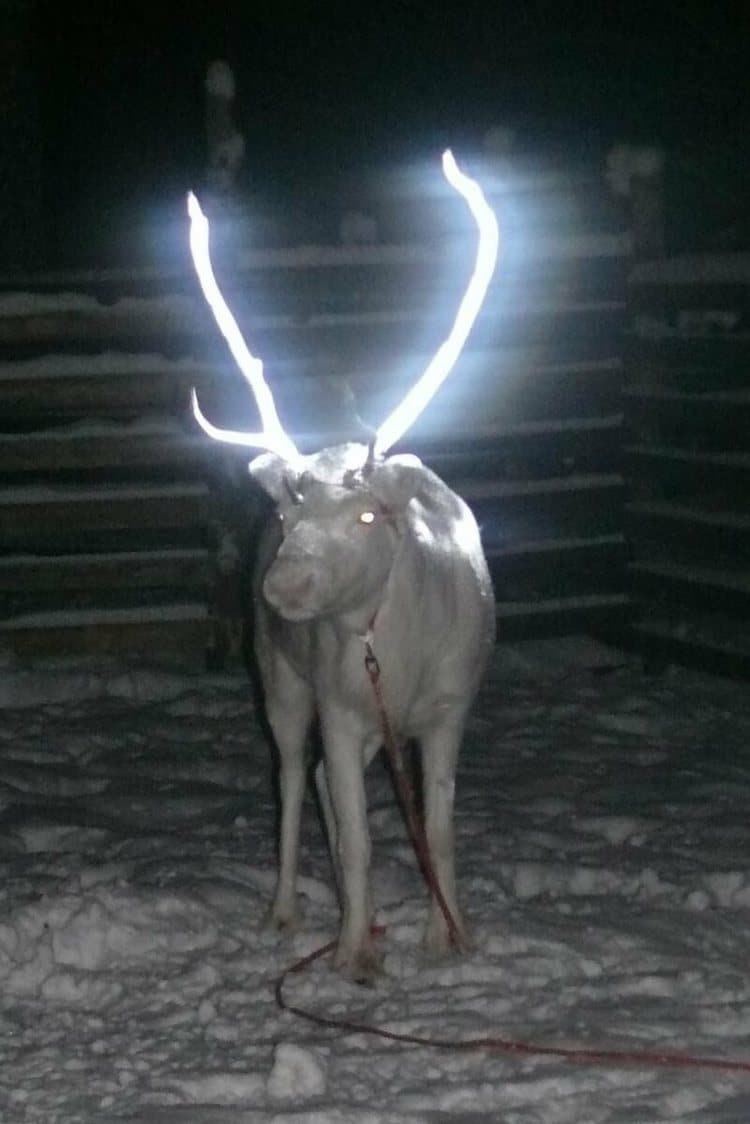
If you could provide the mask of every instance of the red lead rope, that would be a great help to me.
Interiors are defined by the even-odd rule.
[[[380,669],[369,639],[365,639],[365,668],[370,679],[378,708],[385,747],[391,767],[413,847],[424,878],[430,891],[434,896],[446,921],[451,946],[459,951],[463,946],[460,932],[442,893],[432,862],[423,825],[417,815],[413,793],[406,771],[400,745],[393,733],[383,699],[380,684]]]
[[[319,1026],[348,1033],[361,1033],[400,1043],[456,1051],[486,1051],[511,1055],[557,1058],[572,1064],[673,1069],[696,1069],[750,1074],[750,1062],[700,1056],[687,1053],[640,1050],[595,1049],[536,1044],[493,1035],[462,1040],[430,1037],[393,1031],[343,1018],[328,1017],[291,1004],[284,998],[283,989],[288,977],[303,971],[313,963],[335,949],[336,942],[332,941],[297,961],[278,978],[275,985],[275,999],[280,1008]],[[406,772],[400,747],[393,733],[383,700],[380,684],[380,669],[369,639],[365,637],[365,667],[372,685],[379,713],[384,741],[409,831],[423,875],[445,918],[452,946],[458,949],[462,945],[460,933],[439,886],[429,852],[423,825],[417,815],[412,790]],[[381,935],[383,928],[373,928],[374,934]]]

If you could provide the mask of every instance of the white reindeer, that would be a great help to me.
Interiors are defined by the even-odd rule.
[[[279,751],[282,810],[278,882],[271,917],[279,928],[295,925],[298,915],[296,884],[307,736],[316,714],[320,724],[324,753],[315,775],[337,877],[342,914],[335,963],[346,976],[363,982],[379,969],[379,958],[372,939],[368,878],[370,853],[363,771],[383,743],[381,717],[364,661],[367,644],[375,654],[381,671],[379,684],[389,723],[400,739],[417,739],[423,760],[425,828],[432,864],[462,949],[469,944],[456,899],[453,823],[455,769],[466,716],[477,689],[495,634],[494,598],[477,525],[467,505],[414,456],[385,456],[414,420],[453,366],[477,315],[494,270],[498,243],[497,222],[478,185],[461,172],[448,151],[442,160],[447,179],[466,199],[479,226],[479,245],[475,268],[451,331],[420,380],[377,431],[370,445],[346,444],[303,457],[280,424],[259,360],[251,356],[214,279],[208,252],[208,225],[193,195],[189,196],[192,253],[203,289],[232,352],[253,389],[261,416],[262,432],[244,433],[212,427],[192,396],[195,418],[212,438],[268,450],[250,463],[250,473],[274,500],[279,518],[263,538],[258,566],[255,646],[264,688],[267,714]],[[432,894],[425,936],[427,949],[441,954],[451,945],[451,929]]]

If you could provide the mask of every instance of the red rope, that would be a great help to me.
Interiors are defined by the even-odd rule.
[[[464,945],[460,931],[441,890],[433,865],[423,825],[417,815],[412,789],[406,771],[401,748],[393,732],[383,698],[380,683],[380,669],[369,639],[365,639],[365,668],[370,679],[378,708],[385,748],[391,765],[397,790],[409,833],[421,871],[430,891],[434,896],[444,917],[448,930],[450,943],[453,948],[460,951]]]
[[[572,1064],[587,1065],[639,1066],[645,1068],[700,1069],[728,1072],[750,1072],[750,1062],[713,1058],[678,1052],[641,1050],[592,1049],[573,1047],[558,1047],[505,1038],[495,1035],[465,1039],[430,1037],[418,1034],[397,1032],[348,1019],[325,1016],[289,1003],[283,995],[283,988],[288,976],[301,972],[335,948],[336,942],[332,941],[299,960],[281,975],[275,985],[276,1001],[280,1008],[319,1026],[344,1032],[365,1034],[400,1043],[463,1052],[477,1051],[556,1058]]]
[[[456,1051],[485,1051],[512,1055],[556,1058],[572,1064],[675,1069],[699,1069],[723,1072],[750,1073],[750,1062],[709,1057],[680,1052],[618,1049],[599,1049],[543,1045],[494,1035],[464,1039],[441,1038],[393,1031],[348,1019],[325,1016],[289,1003],[284,997],[283,989],[288,977],[303,971],[316,961],[335,949],[337,941],[332,941],[300,959],[284,971],[275,984],[275,997],[279,1008],[318,1026],[350,1034],[360,1033],[400,1043]],[[386,750],[389,756],[408,828],[422,872],[444,915],[452,944],[457,949],[462,945],[460,932],[441,891],[429,853],[423,826],[416,813],[414,801],[399,745],[394,736],[383,700],[379,681],[380,669],[370,643],[365,639],[365,665],[377,702]],[[373,927],[373,933],[380,936],[385,930]]]
[[[519,1056],[548,1057],[579,1065],[607,1065],[619,1067],[635,1066],[650,1069],[697,1069],[733,1073],[750,1073],[750,1062],[709,1057],[679,1052],[643,1050],[593,1049],[589,1048],[553,1046],[506,1038],[494,1035],[463,1039],[443,1038],[394,1031],[349,1019],[326,1016],[289,1003],[284,996],[283,989],[289,975],[301,973],[313,963],[335,949],[337,941],[332,941],[301,958],[285,971],[275,982],[275,999],[281,1009],[318,1026],[350,1034],[359,1033],[399,1043],[462,1052],[484,1051]],[[385,931],[381,928],[374,928],[373,932],[379,936]]]

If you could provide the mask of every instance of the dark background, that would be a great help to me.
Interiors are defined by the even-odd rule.
[[[241,187],[282,192],[302,187],[327,165],[339,172],[435,154],[448,141],[458,149],[479,145],[489,127],[511,125],[525,150],[554,150],[559,157],[603,153],[614,142],[661,143],[692,170],[698,185],[682,185],[692,206],[719,206],[718,226],[733,208],[750,104],[747,49],[750,18],[738,4],[603,4],[597,10],[529,3],[334,4],[159,2],[61,4],[40,0],[34,5],[33,64],[36,70],[42,142],[43,204],[48,257],[97,257],[97,229],[122,226],[137,210],[172,206],[190,185],[200,186],[205,164],[203,82],[208,61],[225,57],[237,75],[236,121],[248,147]]]

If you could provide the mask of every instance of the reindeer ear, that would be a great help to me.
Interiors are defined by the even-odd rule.
[[[385,506],[396,511],[404,510],[410,501],[425,485],[427,471],[418,457],[410,454],[394,455],[374,465],[367,479],[367,486]]]
[[[280,502],[286,493],[285,479],[290,473],[289,463],[276,453],[268,452],[255,457],[249,464],[248,469],[252,476],[275,502]]]

